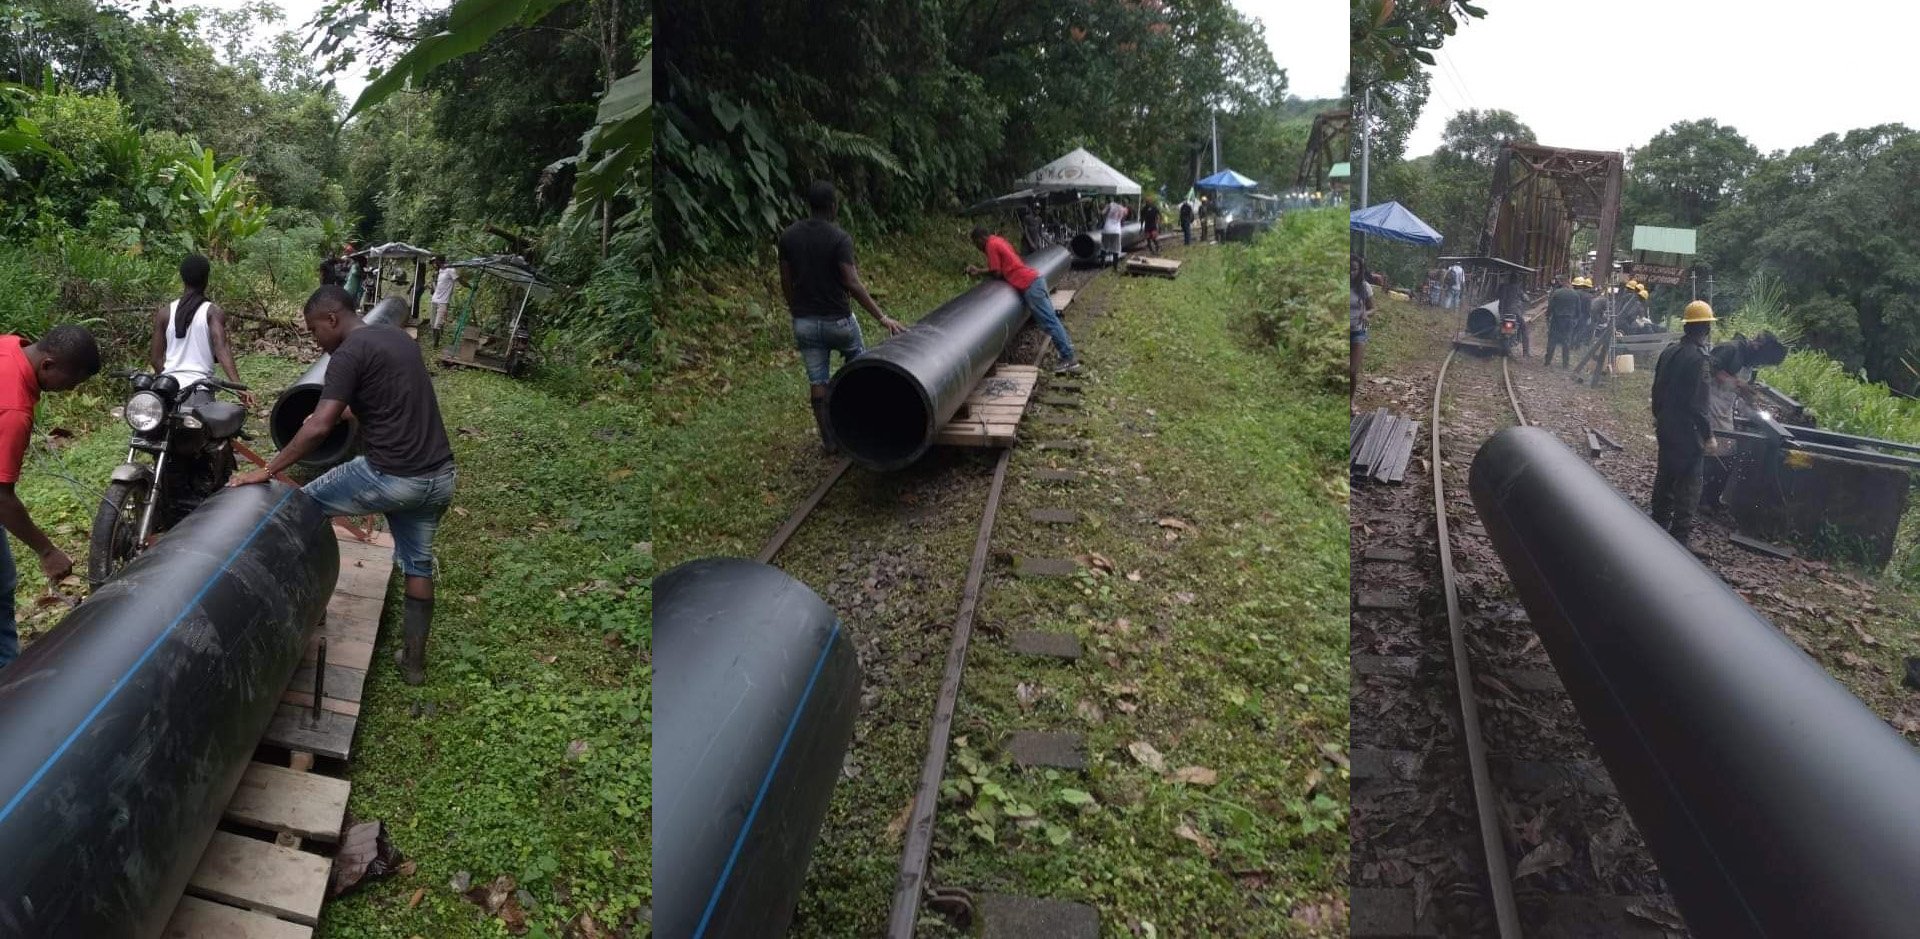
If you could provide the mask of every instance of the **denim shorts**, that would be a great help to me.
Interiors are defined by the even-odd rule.
[[[831,355],[835,350],[841,353],[843,365],[864,352],[863,338],[858,322],[852,314],[842,319],[834,320],[812,317],[795,317],[792,322],[796,345],[801,355],[810,385],[826,385],[831,379]]]
[[[395,542],[394,558],[407,576],[433,577],[433,539],[441,520],[450,505],[457,475],[453,468],[432,477],[404,477],[387,475],[373,469],[363,455],[332,469],[303,487],[303,491],[318,502],[329,517],[354,516],[378,513],[384,515]]]
[[[1368,340],[1368,330],[1364,327],[1355,329],[1350,327],[1350,344],[1365,344]]]

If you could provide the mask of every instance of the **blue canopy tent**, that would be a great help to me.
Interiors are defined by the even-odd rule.
[[[1413,244],[1441,244],[1443,236],[1396,202],[1388,202],[1352,212],[1350,226],[1352,230],[1360,233]]]
[[[1223,190],[1252,190],[1258,185],[1255,181],[1228,168],[1195,182],[1195,188]]]

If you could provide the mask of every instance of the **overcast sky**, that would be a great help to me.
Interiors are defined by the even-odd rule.
[[[1278,62],[1288,73],[1289,94],[1306,99],[1340,97],[1349,67],[1346,14],[1344,7],[1329,0],[1232,0],[1233,6],[1244,14],[1261,21],[1265,29],[1266,41]]]
[[[1912,93],[1916,38],[1920,38],[1920,5],[1862,0],[1829,0],[1813,5],[1756,0],[1613,0],[1602,7],[1572,0],[1487,0],[1487,17],[1462,28],[1440,51],[1428,103],[1405,151],[1412,157],[1437,149],[1445,123],[1457,110],[1499,108],[1515,112],[1543,144],[1577,149],[1616,150],[1637,147],[1676,121],[1709,117],[1736,128],[1763,153],[1808,144],[1824,134],[1897,121],[1920,130],[1920,97]]]

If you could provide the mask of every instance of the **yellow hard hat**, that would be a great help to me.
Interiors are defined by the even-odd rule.
[[[1649,297],[1649,291],[1643,286],[1637,289],[1638,294],[1643,301],[1647,300]]]
[[[1592,288],[1592,283],[1589,278],[1583,276],[1572,279],[1572,286]]]
[[[1714,322],[1716,318],[1710,305],[1705,301],[1696,300],[1689,303],[1683,311],[1682,324],[1689,324],[1707,322]]]

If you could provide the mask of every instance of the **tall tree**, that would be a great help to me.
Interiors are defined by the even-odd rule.
[[[1653,137],[1644,147],[1629,151],[1622,216],[1639,224],[1697,228],[1732,200],[1742,183],[1759,163],[1760,153],[1735,128],[1707,119],[1678,122]]]

